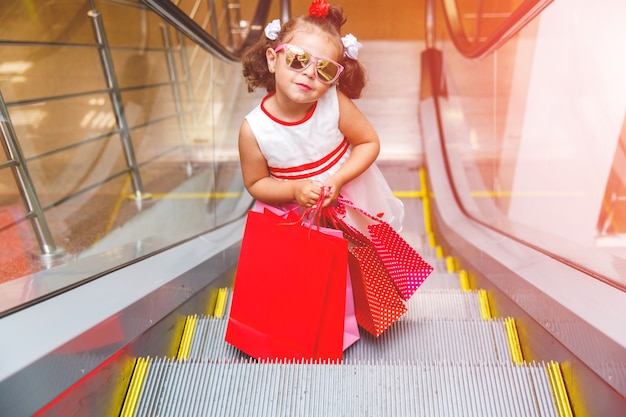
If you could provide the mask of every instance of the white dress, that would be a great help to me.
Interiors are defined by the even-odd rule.
[[[265,100],[273,94],[269,94],[245,117],[268,164],[270,175],[279,180],[295,180],[312,179],[323,183],[336,172],[349,157],[352,147],[338,128],[339,122],[339,107],[336,86],[331,86],[327,92],[322,96],[303,119],[295,122],[285,122],[271,115],[264,107]],[[358,177],[343,186],[340,195],[365,211],[384,220],[397,230],[401,229],[404,216],[404,208],[402,202],[394,196],[384,177],[375,163]],[[363,226],[347,215],[353,225],[362,230]]]

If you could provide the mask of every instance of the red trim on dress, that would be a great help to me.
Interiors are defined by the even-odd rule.
[[[293,167],[284,168],[270,167],[271,172],[282,173],[296,172],[316,168],[320,166],[332,158],[336,154],[340,152],[342,148],[347,147],[347,140],[344,138],[337,148],[330,152],[328,155],[317,161]]]
[[[275,178],[280,179],[290,179],[292,180],[309,178],[327,171],[336,164],[337,164],[347,151],[349,147],[346,137],[345,137],[339,146],[325,157],[317,161],[310,163],[294,167],[284,168],[269,167],[270,174]],[[315,171],[294,175],[281,175],[281,173],[287,174],[301,172],[319,167],[329,161],[330,163]]]
[[[304,117],[300,120],[292,122],[284,121],[278,118],[273,115],[266,109],[264,105],[266,100],[276,93],[272,91],[265,96],[262,100],[260,105],[261,109],[270,119],[279,124],[287,126],[291,126],[298,125],[305,122],[310,119],[313,115],[317,105],[317,101],[315,102]]]

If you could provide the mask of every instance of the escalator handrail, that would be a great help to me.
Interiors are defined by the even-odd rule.
[[[140,0],[152,10],[201,47],[210,53],[227,62],[234,63],[239,62],[243,50],[259,39],[268,16],[271,0],[259,0],[252,22],[250,24],[250,30],[245,40],[240,48],[235,51],[230,51],[226,48],[214,37],[210,35],[199,25],[170,0]]]
[[[487,55],[496,50],[509,39],[513,36],[548,6],[554,0],[527,0],[514,10],[504,22],[483,42],[479,43],[473,42],[467,38],[462,24],[458,6],[456,0],[442,0],[445,19],[450,35],[457,50],[464,56],[471,59],[480,58]],[[478,20],[482,17],[478,15]]]

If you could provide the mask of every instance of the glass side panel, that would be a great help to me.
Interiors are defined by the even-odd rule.
[[[97,93],[39,102],[34,104],[9,107],[9,112],[13,126],[18,138],[28,138],[28,140],[20,140],[20,145],[26,158],[38,158],[50,153],[61,152],[67,148],[78,145],[86,141],[101,141],[104,137],[112,135],[116,128],[116,121],[108,94]]]
[[[446,119],[446,147],[458,193],[466,210],[473,216],[547,250],[543,236],[549,236],[561,243],[548,250],[593,271],[599,271],[626,286],[621,261],[595,263],[603,253],[626,259],[626,231],[624,227],[625,176],[623,167],[626,145],[626,58],[618,52],[626,40],[626,28],[620,23],[626,16],[626,6],[615,8],[610,17],[587,2],[578,1],[557,8],[554,2],[517,35],[491,55],[477,60],[468,60],[456,53],[452,43],[442,42],[447,68],[457,68],[446,72],[447,99],[442,101]],[[587,249],[567,252],[570,242]],[[580,27],[580,16],[585,16],[585,25]]]
[[[3,0],[0,9],[0,39],[4,41],[41,42],[67,43],[74,44],[93,43],[93,33],[88,12],[90,8],[88,2],[82,1],[37,1]]]
[[[132,133],[132,143],[136,153],[137,161],[141,164],[146,163],[162,155],[169,160],[180,160],[182,165],[185,156],[183,138],[174,133],[179,133],[180,129],[179,121],[176,118],[172,117],[158,121],[143,128],[134,129]]]
[[[50,287],[36,284],[58,267],[69,272],[61,285],[71,285],[198,235],[245,215],[251,198],[244,191],[238,159],[237,136],[240,123],[264,93],[248,94],[239,65],[223,63],[166,24],[138,1],[38,0],[28,3],[17,0],[9,0],[0,7],[0,16],[12,19],[10,30],[0,27],[0,89],[28,172],[34,200],[44,210],[41,220],[57,250],[51,254],[41,252],[45,233],[36,234],[26,216],[20,190],[9,168],[0,170],[0,234],[16,249],[0,259],[3,283],[11,279],[12,291],[0,291],[0,313],[46,294]],[[221,2],[218,32],[229,33],[226,16],[227,2]],[[73,271],[74,260],[99,259],[88,268]],[[55,18],[42,30],[42,15],[54,11]],[[11,300],[11,294],[22,294],[19,285],[37,290]],[[240,16],[252,16],[256,3],[247,10],[239,9]],[[117,256],[99,256],[104,252],[114,250]],[[39,11],[31,12],[29,4]]]
[[[502,24],[525,0],[456,0],[459,12],[459,17],[463,26],[466,37],[471,41],[478,42],[483,42],[502,25]]]
[[[164,58],[166,51],[162,49],[143,50],[112,49],[111,54],[118,83],[122,91],[134,89],[141,91],[145,90],[157,85],[167,84],[171,82],[168,65]]]
[[[58,46],[54,44],[41,44],[36,46],[26,45],[1,45],[2,60],[0,64],[0,88],[5,99],[8,103],[29,100],[48,100],[56,97],[77,94],[94,94],[107,88],[98,51],[95,45],[87,46]]]
[[[12,168],[0,169],[0,201],[2,202],[0,209],[5,213],[0,220],[0,229],[3,229],[12,224],[14,220],[22,220],[26,215],[26,210],[20,195],[19,190],[13,176]],[[10,211],[10,215],[6,214]]]
[[[77,193],[81,193],[92,187],[99,186],[107,181],[110,177],[118,176],[127,171],[121,141],[118,135],[113,135],[97,141],[87,141],[78,146],[67,149],[63,151],[28,161],[28,168],[40,201],[43,208],[53,206]]]
[[[154,48],[158,49],[163,47],[163,36],[164,26],[161,25],[162,21],[159,17],[145,8],[140,1],[136,1],[138,7],[129,7],[127,2],[103,1],[96,1],[96,10],[100,12],[104,26],[108,42],[111,47],[116,49],[125,48],[134,48],[136,53],[142,53],[150,50]]]

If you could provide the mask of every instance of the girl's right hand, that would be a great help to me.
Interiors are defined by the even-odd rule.
[[[294,181],[294,196],[298,204],[304,207],[310,208],[314,206],[318,201],[320,197],[323,184],[321,182],[310,180],[304,180],[300,181]]]

